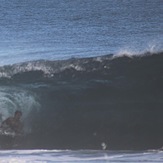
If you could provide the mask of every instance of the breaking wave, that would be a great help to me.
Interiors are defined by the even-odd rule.
[[[0,97],[1,121],[7,117],[12,115],[16,109],[22,110],[24,116],[23,120],[28,131],[20,145],[19,148],[43,148],[74,149],[101,149],[105,148],[114,149],[148,149],[159,148],[163,146],[162,136],[163,137],[162,127],[163,101],[162,103],[163,91],[163,52],[157,53],[145,53],[141,55],[130,55],[126,54],[118,56],[110,55],[88,58],[74,58],[67,60],[53,61],[41,60],[22,63],[0,67]]]

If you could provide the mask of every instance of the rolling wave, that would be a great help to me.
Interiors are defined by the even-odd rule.
[[[18,107],[23,113],[24,117],[23,121],[28,124],[28,131],[20,145],[19,148],[26,148],[81,149],[111,149],[147,149],[160,148],[163,144],[162,138],[163,136],[162,127],[163,101],[162,103],[163,91],[163,52],[154,54],[148,53],[132,56],[124,55],[120,56],[110,55],[88,58],[75,58],[67,60],[55,61],[46,61],[44,60],[28,62],[0,67],[0,105],[3,114],[2,119],[12,114]]]

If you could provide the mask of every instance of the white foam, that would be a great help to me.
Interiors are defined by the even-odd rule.
[[[161,162],[163,161],[162,152],[158,152],[138,151],[108,151],[102,150],[104,151],[98,150],[78,150],[74,151],[68,150],[8,150],[6,151],[0,151],[0,162],[9,163],[15,162],[17,163],[21,162],[22,163],[38,163],[57,162],[136,162]]]
[[[134,56],[142,56],[148,54],[148,55],[161,52],[162,50],[163,52],[163,48],[162,45],[159,44],[159,43],[152,41],[154,42],[151,42],[147,43],[145,47],[143,49],[139,49],[135,47],[131,46],[122,47],[122,48],[117,51],[113,57],[113,58],[125,56],[132,58]]]

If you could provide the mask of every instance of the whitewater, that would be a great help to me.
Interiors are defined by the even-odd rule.
[[[24,126],[24,133],[20,136],[6,135],[0,134],[0,162],[4,163],[17,162],[25,163],[36,162],[132,162],[163,162],[163,155],[162,151],[163,143],[162,119],[163,111],[163,32],[163,0],[125,0],[121,1],[115,0],[89,0],[91,1],[81,0],[74,1],[66,0],[27,0],[16,0],[8,1],[2,0],[0,4],[0,117],[0,123],[8,117],[13,115],[16,110],[20,110],[23,114],[22,119]]]
[[[14,162],[19,163],[36,163],[43,162],[41,163],[49,162],[47,163],[60,162],[82,162],[96,162],[100,163],[101,162],[109,162],[113,163],[118,162],[128,162],[128,163],[132,162],[136,163],[141,162],[147,163],[152,162],[158,163],[163,161],[162,155],[162,151],[119,151],[118,153],[115,151],[100,151],[88,150],[90,151],[84,150],[75,151],[65,150],[53,150],[49,151],[45,150],[35,150],[31,151],[31,150],[22,151],[18,151],[12,150],[14,151],[2,151],[0,152],[1,160],[2,163]]]

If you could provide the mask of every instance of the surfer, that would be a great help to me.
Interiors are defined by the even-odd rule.
[[[17,110],[14,115],[14,117],[10,117],[3,121],[1,125],[1,128],[6,129],[6,128],[10,129],[16,133],[17,134],[21,134],[22,132],[23,126],[21,120],[20,121],[22,114],[22,112]]]

